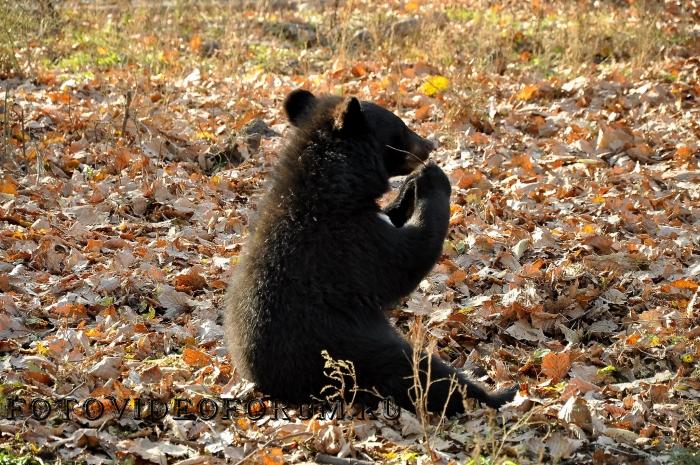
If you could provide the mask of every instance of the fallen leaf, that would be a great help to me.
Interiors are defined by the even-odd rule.
[[[551,379],[553,383],[557,382],[567,374],[571,366],[570,354],[566,352],[557,353],[551,352],[544,356],[541,365],[543,373]]]
[[[420,88],[420,91],[424,94],[431,97],[448,89],[450,84],[449,79],[443,76],[437,75],[427,76],[426,80]]]

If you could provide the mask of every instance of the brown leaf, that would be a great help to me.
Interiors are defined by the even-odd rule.
[[[566,402],[559,412],[558,417],[568,423],[572,423],[578,426],[585,431],[592,432],[592,420],[591,413],[588,407],[586,400],[580,397],[572,396]]]
[[[431,107],[429,103],[418,108],[415,112],[415,119],[418,120],[422,120],[427,119],[430,115],[430,113]]]
[[[458,269],[451,273],[450,275],[447,279],[445,283],[449,286],[451,286],[457,283],[462,282],[465,280],[468,275],[462,270]]]
[[[607,255],[613,252],[612,246],[613,242],[611,238],[604,235],[600,235],[596,234],[596,235],[591,236],[584,239],[583,243],[591,247],[600,255]]]
[[[477,145],[487,145],[490,141],[489,137],[485,134],[480,132],[477,132],[472,134],[466,139],[469,141]]]
[[[202,289],[206,287],[207,283],[204,277],[203,278],[196,269],[191,269],[188,273],[179,275],[174,279],[174,284],[177,291],[190,292]]]
[[[556,353],[550,352],[544,356],[541,365],[543,373],[549,377],[554,383],[563,378],[568,372],[571,365],[570,355],[566,352]]]

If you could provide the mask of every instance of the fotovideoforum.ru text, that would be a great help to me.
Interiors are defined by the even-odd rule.
[[[316,401],[300,404],[287,404],[268,397],[243,400],[236,398],[202,398],[195,403],[191,399],[181,398],[174,398],[166,402],[151,397],[144,399],[138,397],[121,399],[111,396],[96,398],[90,397],[81,401],[71,397],[55,399],[40,397],[28,399],[15,396],[7,398],[6,410],[1,417],[11,420],[22,420],[28,417],[41,421],[49,419],[67,421],[76,416],[76,408],[81,410],[79,417],[91,421],[97,421],[107,414],[111,414],[120,419],[127,415],[136,420],[159,421],[169,415],[174,419],[193,419],[210,420],[218,416],[224,420],[242,418],[258,420],[269,414],[275,420],[280,419],[290,421],[294,419],[308,420],[316,416],[323,419],[338,419],[355,420],[372,419],[381,416],[390,420],[399,419],[401,412],[400,407],[390,398],[381,399],[375,408],[356,403],[349,406],[339,400],[333,401]]]

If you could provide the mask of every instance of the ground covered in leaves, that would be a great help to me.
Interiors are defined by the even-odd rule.
[[[215,2],[178,2],[172,4],[0,2],[11,13],[0,21],[6,37],[0,44],[1,131],[0,226],[0,458],[10,464],[35,458],[58,463],[287,463],[327,461],[329,456],[387,463],[525,464],[530,463],[700,463],[700,430],[700,13],[696,2],[538,2],[524,2],[270,2],[228,5]],[[477,406],[460,419],[418,418],[405,412],[399,419],[281,419],[255,410],[246,418],[149,418],[148,398],[163,401],[254,397],[254,388],[233,371],[223,341],[219,310],[228,278],[248,233],[249,222],[287,132],[280,106],[285,94],[297,88],[357,95],[393,109],[417,132],[441,143],[433,157],[453,180],[451,229],[440,262],[411,298],[392,312],[392,320],[411,337],[419,335],[454,366],[470,369],[490,386],[522,385],[517,401],[498,413]],[[67,419],[58,401],[68,396],[78,401]]]

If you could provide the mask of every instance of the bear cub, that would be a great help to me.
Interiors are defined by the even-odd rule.
[[[450,181],[436,163],[425,162],[434,145],[407,128],[400,118],[378,105],[352,98],[314,95],[303,89],[288,94],[283,106],[295,133],[279,161],[269,190],[259,206],[259,215],[227,292],[224,311],[226,336],[232,359],[243,376],[254,382],[261,391],[281,401],[298,404],[320,397],[322,388],[332,383],[324,373],[323,349],[334,359],[353,362],[357,386],[392,398],[403,408],[415,412],[413,347],[392,327],[384,312],[413,291],[440,257],[449,222]],[[425,393],[428,382],[427,407],[429,411],[451,415],[465,411],[461,392],[496,409],[513,398],[518,387],[490,393],[436,357],[422,356],[418,377]],[[389,190],[389,177],[408,174],[395,200],[382,211],[376,200]]]

